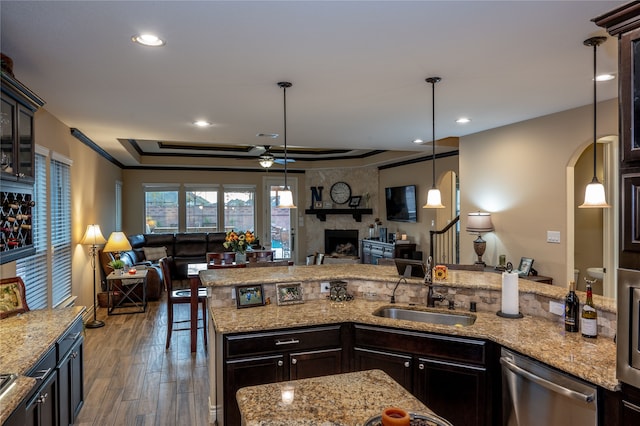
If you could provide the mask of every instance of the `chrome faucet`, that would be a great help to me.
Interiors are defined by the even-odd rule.
[[[433,288],[433,275],[432,258],[430,255],[427,260],[426,267],[425,279],[424,284],[428,287],[427,298],[427,307],[435,307],[435,301],[441,302],[445,300],[445,296],[438,293],[434,293]]]

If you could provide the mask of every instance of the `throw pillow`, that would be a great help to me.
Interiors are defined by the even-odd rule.
[[[143,250],[145,254],[145,259],[149,261],[157,261],[162,258],[167,256],[166,247],[162,246],[164,247],[143,247]]]

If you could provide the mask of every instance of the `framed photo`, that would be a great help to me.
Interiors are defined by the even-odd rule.
[[[265,304],[264,297],[263,287],[260,283],[259,285],[245,285],[235,286],[237,308],[243,308],[257,306],[261,306]]]
[[[277,304],[280,305],[298,304],[304,302],[303,297],[303,291],[302,286],[300,282],[296,283],[286,283],[276,284],[276,288]]]
[[[315,209],[322,209],[323,207],[323,202],[321,201],[315,201],[314,206]]]
[[[522,257],[517,271],[516,272],[521,276],[528,276],[531,271],[534,260],[535,259]]]
[[[356,208],[359,206],[362,198],[361,196],[351,196],[349,202],[349,207]]]

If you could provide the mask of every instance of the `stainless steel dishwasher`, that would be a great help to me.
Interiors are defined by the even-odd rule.
[[[582,426],[591,425],[597,425],[597,390],[596,386],[553,369],[543,364],[521,355],[502,348],[500,361],[502,366],[503,396],[503,426],[558,425],[578,425]]]

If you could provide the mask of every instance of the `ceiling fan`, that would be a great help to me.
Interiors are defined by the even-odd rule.
[[[282,158],[275,158],[271,151],[271,145],[264,145],[264,150],[262,154],[258,157],[258,161],[262,168],[270,168],[274,163],[283,165],[286,161]],[[289,163],[295,162],[295,159],[287,158],[286,162]]]

